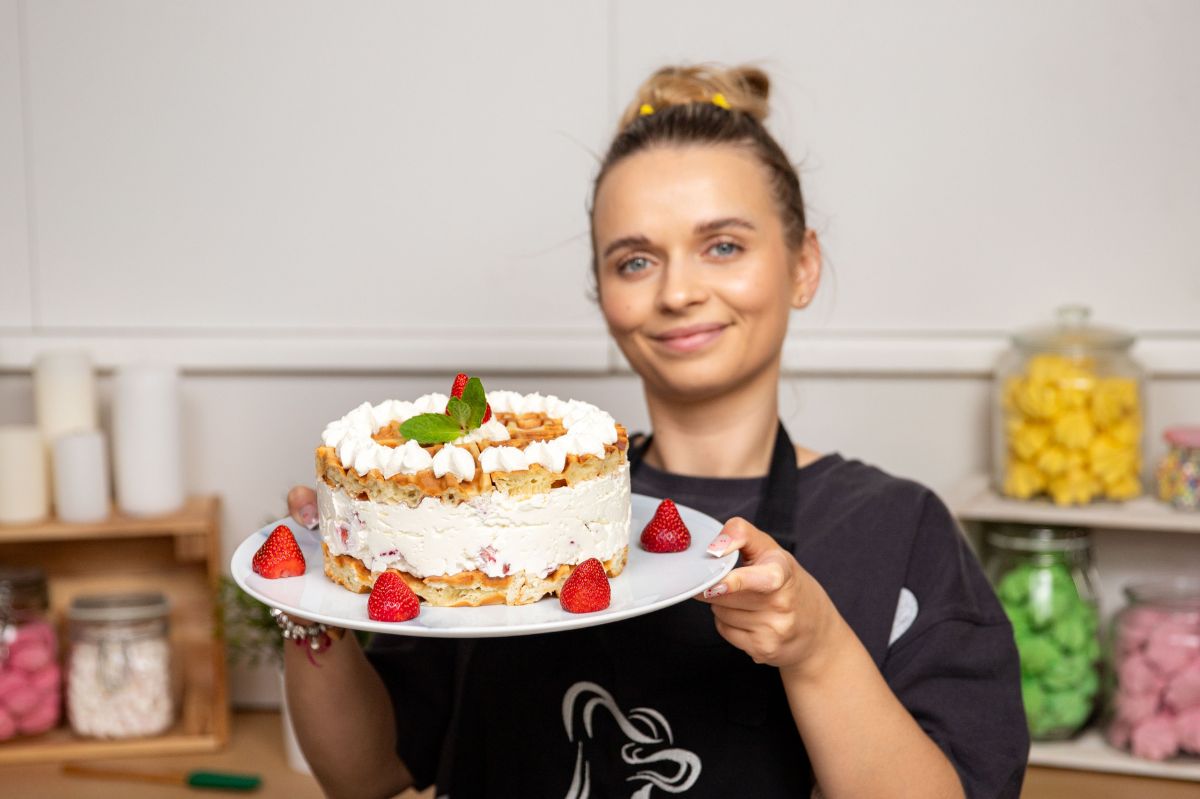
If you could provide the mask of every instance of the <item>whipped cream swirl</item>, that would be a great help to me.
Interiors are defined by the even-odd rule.
[[[394,448],[379,444],[371,436],[392,421],[403,421],[424,413],[443,413],[449,398],[446,394],[430,393],[413,401],[387,400],[377,405],[365,402],[341,418],[327,425],[322,435],[323,444],[336,450],[342,466],[363,475],[377,468],[386,480],[398,473],[413,474],[431,468],[437,478],[451,473],[464,482],[474,478],[476,467],[474,457],[460,445],[471,442],[502,442],[510,439],[507,429],[494,418],[443,447],[434,457],[413,440]],[[524,470],[536,463],[553,472],[563,471],[568,454],[604,456],[605,446],[617,441],[616,423],[610,415],[591,404],[575,400],[562,400],[557,397],[498,390],[485,394],[494,413],[541,413],[561,420],[567,432],[553,440],[529,443],[524,450],[512,446],[489,447],[482,451],[478,468],[483,472]]]

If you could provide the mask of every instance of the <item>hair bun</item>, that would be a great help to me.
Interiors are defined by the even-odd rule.
[[[770,79],[764,71],[756,67],[745,65],[733,67],[724,67],[709,64],[692,66],[670,66],[659,69],[639,87],[634,99],[622,115],[620,125],[622,129],[638,117],[642,106],[647,103],[657,111],[671,106],[710,101],[715,94],[723,94],[731,109],[744,112],[761,123],[767,118],[769,107]]]

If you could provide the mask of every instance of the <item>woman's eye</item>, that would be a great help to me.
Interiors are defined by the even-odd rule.
[[[649,261],[646,257],[636,256],[620,263],[617,269],[619,273],[626,274],[636,273],[642,271],[649,266]]]
[[[715,243],[708,251],[718,257],[726,258],[735,255],[744,248],[734,242],[724,241]]]

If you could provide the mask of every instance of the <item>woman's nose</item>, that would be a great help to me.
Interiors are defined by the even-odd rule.
[[[703,281],[703,276],[698,266],[687,261],[672,259],[663,271],[663,277],[659,286],[658,298],[659,307],[668,312],[679,312],[691,305],[702,303],[707,297],[708,290]]]

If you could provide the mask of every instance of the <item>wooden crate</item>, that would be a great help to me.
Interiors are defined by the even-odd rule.
[[[72,524],[54,520],[26,526],[0,525],[0,563],[15,566],[38,566],[47,573],[52,617],[59,629],[60,652],[66,649],[65,611],[74,596],[84,593],[152,590],[164,592],[171,604],[170,637],[177,700],[175,725],[160,736],[123,740],[100,740],[74,736],[64,718],[62,726],[43,735],[0,742],[0,764],[178,754],[219,750],[228,742],[230,720],[224,643],[216,634],[215,613],[220,565],[219,500],[216,496],[191,497],[178,513],[156,517],[128,517],[114,511],[107,521],[91,524]]]

